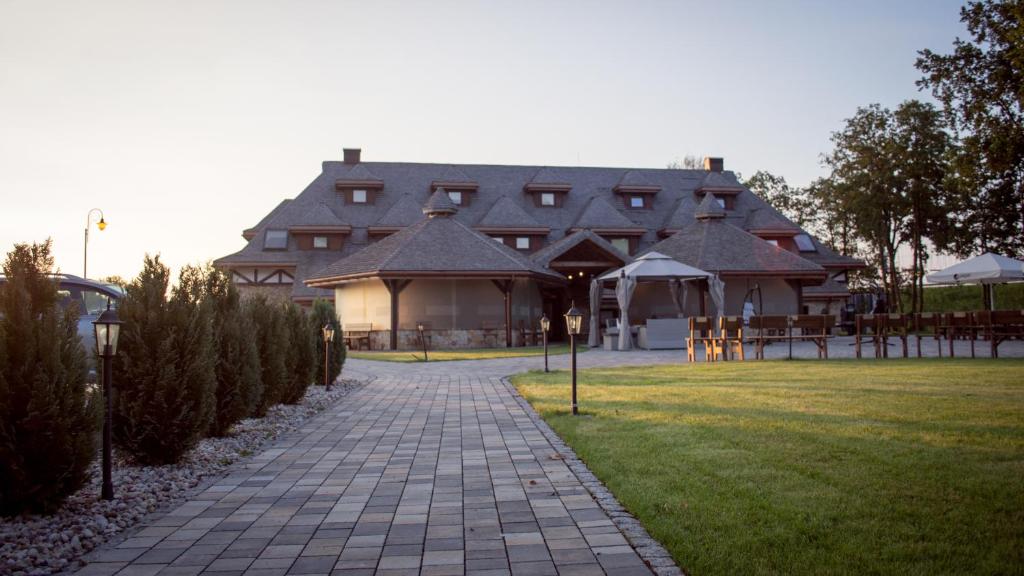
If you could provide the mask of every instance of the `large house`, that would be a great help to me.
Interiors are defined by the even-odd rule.
[[[344,161],[324,161],[321,172],[297,198],[283,201],[256,225],[242,233],[248,244],[237,253],[216,260],[215,265],[229,271],[241,291],[274,293],[305,304],[319,297],[334,300],[343,325],[369,328],[372,348],[418,347],[417,325],[429,327],[433,346],[515,345],[544,315],[557,320],[572,303],[589,312],[589,280],[652,250],[719,276],[725,282],[725,314],[741,314],[744,301],[753,301],[758,313],[834,312],[849,294],[845,284],[846,272],[864,263],[833,252],[738,182],[720,158],[706,158],[703,170],[436,164],[361,161],[359,149],[345,149]],[[679,311],[666,286],[641,283],[634,296],[629,318],[675,317]],[[685,315],[708,311],[707,286],[699,285],[684,302]],[[605,289],[601,305],[603,319],[617,315],[613,292]],[[551,322],[558,338],[563,322]]]

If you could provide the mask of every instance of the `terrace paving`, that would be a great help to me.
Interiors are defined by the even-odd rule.
[[[351,359],[345,366],[345,377],[365,379],[369,383],[248,461],[238,465],[173,510],[153,516],[126,539],[91,554],[79,576],[230,575],[274,576],[297,575],[525,575],[648,574],[652,573],[585,486],[578,465],[560,456],[564,449],[503,376],[544,366],[542,356],[475,361],[402,364]],[[683,351],[637,351],[624,353],[593,350],[579,355],[580,367],[677,363],[685,360]],[[1024,342],[1009,342],[1000,347],[1002,357],[1024,357]],[[852,356],[854,348],[841,338],[832,347],[832,357]],[[796,357],[814,357],[811,343],[794,344]],[[789,347],[779,343],[768,348],[768,357],[786,356]],[[567,354],[549,359],[553,370],[568,367]],[[978,356],[987,356],[987,349],[980,343]],[[924,350],[934,356],[934,344]]]

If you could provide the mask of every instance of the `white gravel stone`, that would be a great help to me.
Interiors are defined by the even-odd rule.
[[[262,446],[283,434],[297,429],[308,419],[324,410],[361,383],[354,380],[339,380],[328,394],[321,386],[311,386],[301,403],[294,405],[278,405],[270,408],[264,418],[243,420],[234,427],[230,437],[203,439],[179,464],[163,466],[139,466],[130,464],[115,451],[113,465],[114,501],[100,500],[101,464],[98,455],[90,469],[92,479],[81,489],[69,497],[60,510],[50,516],[28,515],[15,518],[0,518],[0,576],[44,576],[81,565],[79,558],[117,534],[133,526],[149,513],[185,498],[190,491],[208,477],[219,474],[236,461],[254,455]]]

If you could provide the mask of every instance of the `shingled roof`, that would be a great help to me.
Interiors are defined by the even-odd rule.
[[[374,277],[388,278],[439,277],[451,278],[466,277],[493,278],[530,277],[559,284],[565,281],[564,277],[535,263],[518,252],[472,229],[451,216],[457,210],[451,202],[443,203],[447,196],[440,188],[431,198],[424,210],[431,216],[362,249],[325,267],[306,280],[310,286],[325,287],[351,280]]]
[[[786,218],[781,213],[769,206],[757,208],[750,211],[747,216],[744,228],[753,233],[764,233],[795,234],[803,232],[801,228]]]
[[[783,277],[800,277],[824,280],[827,274],[822,267],[786,250],[773,245],[726,222],[720,218],[702,218],[693,222],[683,230],[652,246],[644,253],[654,251],[667,255],[681,262],[709,272],[751,275],[771,275]]]
[[[530,257],[533,261],[545,267],[549,266],[552,261],[576,246],[585,241],[591,242],[603,250],[611,254],[626,264],[634,261],[631,257],[618,249],[608,241],[589,230],[580,230],[566,236],[534,253]]]
[[[605,199],[600,197],[594,197],[589,201],[573,224],[572,230],[586,229],[603,231],[607,230],[626,231],[643,231],[642,227],[631,221]]]
[[[381,216],[371,228],[402,228],[415,223],[424,218],[421,204],[414,200],[410,194],[404,194]]]
[[[483,217],[477,223],[475,228],[486,231],[499,231],[503,229],[531,230],[546,234],[550,228],[541,225],[536,219],[531,216],[518,204],[509,197],[503,196],[497,200]]]

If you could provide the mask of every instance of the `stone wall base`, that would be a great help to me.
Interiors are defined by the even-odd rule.
[[[482,331],[478,329],[458,330],[442,330],[438,329],[426,331],[428,350],[447,349],[500,348],[505,347],[505,334],[503,329]],[[418,330],[398,330],[398,349],[412,351],[423,350]],[[390,346],[390,330],[378,330],[370,333],[370,349],[375,350],[388,350]],[[513,346],[519,346],[521,338],[517,331],[513,331],[512,338]]]

